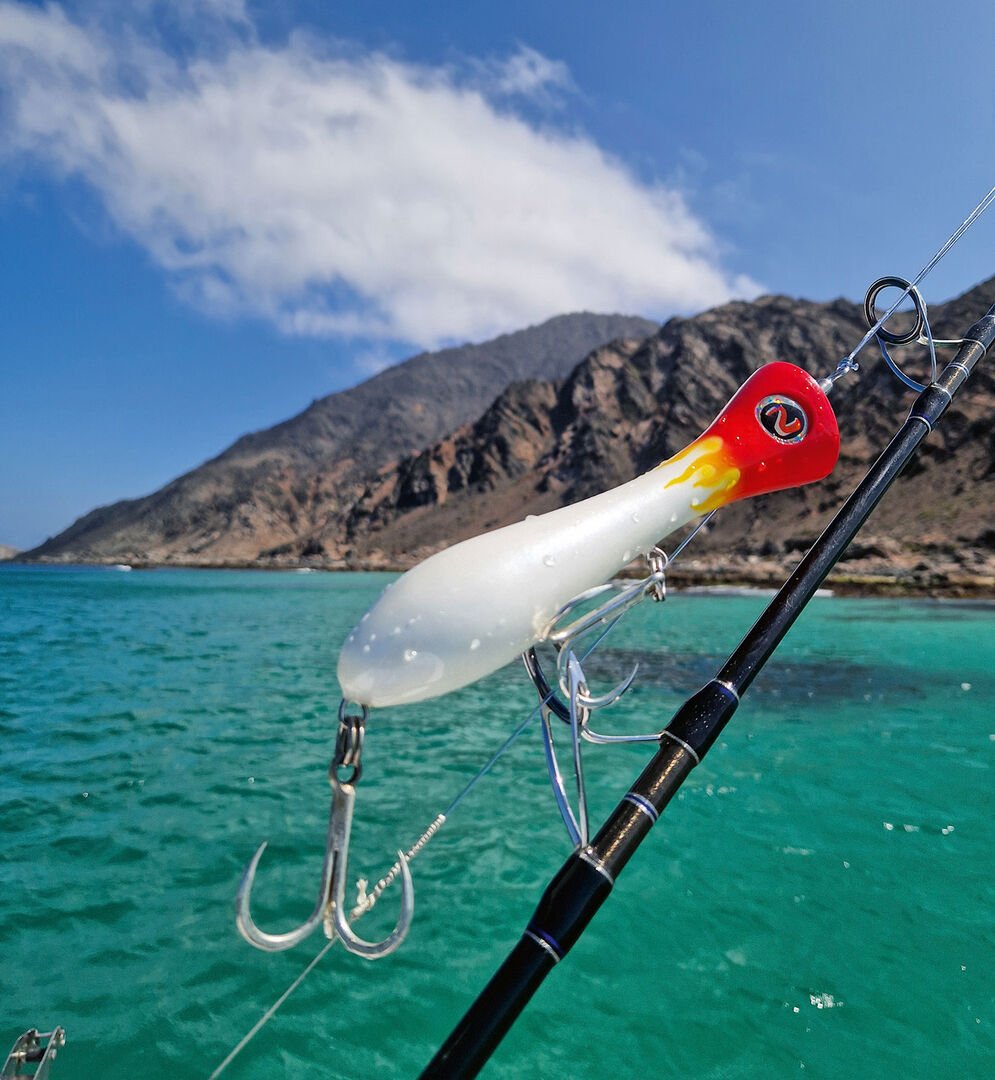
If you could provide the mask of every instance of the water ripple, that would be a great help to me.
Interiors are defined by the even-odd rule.
[[[571,956],[525,1013],[488,1070],[496,1079],[556,1075],[593,1080],[618,1072],[723,1078],[794,1074],[896,1076],[915,1059],[917,1077],[987,1075],[995,1022],[990,995],[993,821],[986,777],[993,764],[995,609],[886,601],[830,600],[807,611],[701,767],[696,769]],[[309,912],[317,886],[329,796],[326,773],[335,727],[334,649],[385,582],[384,576],[2,569],[0,575],[0,722],[5,770],[0,792],[0,940],[8,1043],[30,1025],[66,1024],[70,1042],[57,1064],[59,1078],[205,1075],[298,973],[321,941],[289,956],[254,953],[233,932],[232,903],[240,871],[260,840],[273,840],[259,873],[259,923],[286,928]],[[408,943],[388,960],[370,966],[334,948],[233,1070],[232,1077],[416,1075],[519,934],[570,845],[554,815],[535,725],[480,784],[415,862],[416,918]],[[377,713],[370,722],[357,810],[352,872],[376,879],[462,787],[535,702],[514,665],[441,701]],[[759,598],[675,597],[626,619],[587,666],[593,683],[609,682],[635,660],[641,665],[636,687],[605,723],[625,731],[663,725],[686,694],[709,679],[763,606]],[[586,750],[593,818],[600,821],[644,765],[646,748]],[[390,930],[397,897],[388,895],[362,928],[370,937]],[[577,1016],[598,1015],[605,1037],[577,1047]]]

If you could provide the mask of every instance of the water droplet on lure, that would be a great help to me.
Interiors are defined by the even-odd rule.
[[[412,662],[416,658],[418,654],[416,650],[412,649],[406,649],[403,654],[403,658],[405,662]]]
[[[622,553],[622,558],[625,563],[627,563],[631,560],[632,556],[631,551],[627,550]]]
[[[542,561],[544,565],[548,567],[552,567],[556,565],[556,558],[552,554],[548,554],[543,557]]]
[[[634,512],[631,516],[632,523],[639,523],[640,518],[638,513]]]
[[[474,651],[480,648],[481,643],[479,638],[474,638],[470,643],[470,650]]]

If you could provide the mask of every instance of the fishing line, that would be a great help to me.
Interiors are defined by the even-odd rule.
[[[208,1080],[215,1080],[232,1062],[272,1017],[335,943],[336,938],[328,941],[278,999],[273,1003],[220,1064],[210,1075]]]

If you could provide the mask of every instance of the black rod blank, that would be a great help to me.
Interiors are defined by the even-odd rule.
[[[588,846],[571,854],[548,886],[524,934],[421,1075],[421,1080],[460,1080],[477,1075],[547,975],[576,942],[611,891],[616,878],[694,766],[704,757],[738,706],[739,701],[871,513],[945,411],[973,369],[995,339],[995,305],[967,333],[956,355],[934,382],[919,394],[905,423],[716,675],[682,705],[662,734],[659,749]]]

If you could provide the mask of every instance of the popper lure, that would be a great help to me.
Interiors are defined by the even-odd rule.
[[[465,686],[500,668],[538,642],[559,610],[574,597],[612,578],[635,557],[649,553],[659,541],[695,518],[736,500],[818,481],[831,473],[839,453],[839,430],[826,393],[812,376],[793,364],[773,361],[752,374],[703,434],[677,454],[634,480],[578,503],[472,538],[430,557],[389,586],[350,635],[339,656],[338,677],[345,699],[375,708],[425,700]]]
[[[817,481],[831,473],[839,454],[839,430],[824,387],[799,366],[773,361],[752,374],[703,434],[677,454],[636,479],[587,500],[475,537],[434,555],[389,586],[351,634],[340,654],[338,674],[343,693],[335,753],[328,774],[333,793],[320,891],[311,916],[296,929],[277,934],[261,931],[250,915],[250,895],[265,843],[259,847],[246,869],[236,898],[236,924],[246,941],[269,952],[289,948],[306,938],[318,925],[350,951],[374,959],[391,953],[403,940],[412,919],[414,899],[408,861],[446,818],[441,814],[407,855],[400,850],[394,867],[352,911],[353,917],[369,909],[386,886],[400,876],[402,887],[401,914],[394,931],[381,942],[366,942],[353,931],[344,899],[350,830],[369,708],[418,702],[470,684],[524,653],[548,633],[559,612],[575,598],[608,581],[637,556],[649,553],[659,541],[693,519],[733,501]],[[602,700],[589,697],[578,660],[568,651],[572,671],[568,709],[549,691],[538,665],[528,668],[541,693],[548,761],[556,799],[570,835],[577,843],[586,836],[586,803],[581,828],[567,801],[552,744],[547,705],[572,723],[579,798],[584,801],[578,736],[595,741],[624,741],[623,737],[596,737],[585,728],[590,710],[611,702],[628,684]]]

